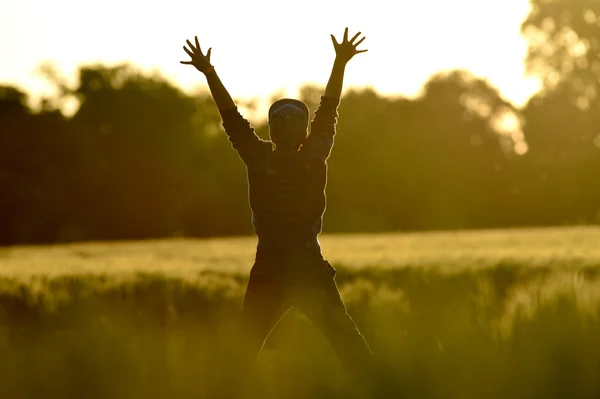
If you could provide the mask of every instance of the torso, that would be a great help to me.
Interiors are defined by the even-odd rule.
[[[322,217],[326,207],[326,201],[325,190],[327,178],[327,166],[325,162],[303,156],[301,152],[287,153],[272,151],[259,163],[248,167],[249,195],[251,208],[253,212],[253,223],[260,242],[276,245],[307,246],[307,242],[318,245],[317,236],[321,231]]]

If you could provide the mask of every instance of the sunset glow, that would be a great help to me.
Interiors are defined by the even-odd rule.
[[[417,95],[427,78],[437,71],[458,68],[468,69],[478,76],[487,77],[506,97],[517,105],[522,105],[538,88],[537,80],[524,78],[523,61],[527,46],[519,31],[520,23],[530,10],[527,0],[513,0],[489,3],[476,0],[401,2],[374,0],[367,3],[334,1],[322,2],[311,0],[283,7],[278,2],[267,0],[249,2],[221,1],[205,3],[176,0],[165,3],[108,0],[96,3],[61,0],[46,2],[35,0],[2,0],[0,16],[0,52],[3,62],[0,74],[0,83],[17,85],[34,96],[52,91],[36,71],[40,63],[50,61],[68,78],[73,79],[79,65],[97,62],[111,64],[126,61],[145,70],[157,70],[184,89],[191,90],[205,84],[202,76],[191,67],[180,65],[178,61],[188,59],[182,48],[186,39],[198,35],[203,49],[213,48],[213,62],[227,87],[236,98],[266,97],[278,91],[293,96],[299,86],[305,83],[325,84],[334,54],[329,34],[341,35],[346,25],[354,32],[360,30],[367,38],[362,46],[370,51],[353,60],[346,73],[346,88],[369,86],[384,94]]]

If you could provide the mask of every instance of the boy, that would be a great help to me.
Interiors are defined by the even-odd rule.
[[[308,134],[309,110],[300,100],[280,99],[270,106],[268,117],[270,141],[259,139],[248,121],[241,116],[210,61],[211,49],[203,55],[196,36],[194,45],[188,40],[184,49],[191,59],[180,63],[194,66],[205,75],[212,95],[221,115],[225,131],[247,168],[250,206],[253,214],[252,218],[258,240],[255,263],[252,267],[241,313],[240,337],[236,342],[236,366],[241,374],[249,375],[271,330],[293,305],[299,309],[325,334],[352,380],[357,383],[357,388],[364,388],[372,362],[371,351],[346,310],[335,282],[335,269],[323,258],[318,240],[326,204],[327,160],[333,145],[338,107],[341,95],[345,65],[355,55],[368,50],[356,50],[365,38],[356,41],[361,32],[349,39],[347,27],[340,43],[331,35],[336,55],[330,78]],[[240,379],[233,383],[242,390],[244,385]]]

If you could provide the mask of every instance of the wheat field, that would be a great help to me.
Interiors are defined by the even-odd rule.
[[[390,372],[384,397],[445,398],[592,398],[600,397],[600,351],[600,227],[559,227],[555,228],[422,233],[323,235],[320,239],[324,255],[338,271],[336,279],[348,309],[369,342],[378,362]],[[0,398],[205,398],[212,381],[218,345],[228,333],[238,311],[254,255],[255,237],[198,240],[180,239],[148,241],[13,247],[0,248]],[[260,358],[258,398],[347,398],[352,392],[335,355],[320,332],[300,313],[291,311],[273,331]]]

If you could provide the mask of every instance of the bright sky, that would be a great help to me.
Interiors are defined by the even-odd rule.
[[[341,36],[346,25],[352,34],[360,29],[367,38],[359,48],[368,48],[369,52],[357,55],[347,67],[345,88],[370,86],[384,94],[416,95],[431,74],[446,69],[465,68],[477,75],[487,77],[506,97],[520,106],[538,89],[538,81],[524,78],[525,40],[519,35],[520,24],[529,12],[528,0],[371,0],[367,1],[341,0],[309,0],[286,2],[267,0],[158,1],[124,0],[85,1],[75,0],[0,0],[0,84],[15,84],[35,96],[52,92],[35,70],[41,62],[51,61],[67,76],[74,79],[78,65],[96,62],[111,64],[127,60],[145,70],[157,69],[177,85],[189,91],[205,85],[204,77],[192,67],[178,63],[189,58],[181,47],[197,34],[203,51],[213,46],[212,61],[226,86],[235,98],[266,97],[279,90],[292,97],[300,84],[310,82],[325,86],[335,54],[329,35]]]

